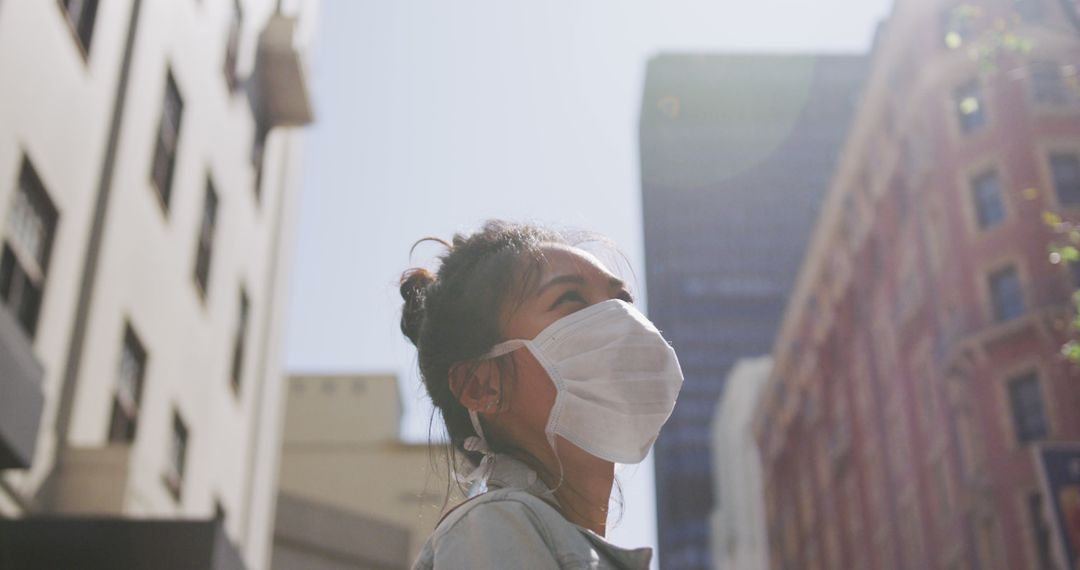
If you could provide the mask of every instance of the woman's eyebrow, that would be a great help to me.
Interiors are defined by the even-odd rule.
[[[534,296],[539,296],[543,294],[545,290],[555,285],[563,283],[572,283],[582,285],[586,282],[584,277],[579,274],[564,274],[552,278],[538,288]]]

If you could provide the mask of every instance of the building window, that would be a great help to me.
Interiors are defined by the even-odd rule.
[[[198,237],[194,278],[199,288],[200,293],[204,298],[208,290],[208,282],[212,257],[214,236],[217,216],[218,198],[212,183],[208,179],[202,218]]]
[[[981,86],[978,80],[973,80],[956,90],[954,94],[958,119],[962,132],[966,134],[972,133],[982,128],[986,123],[986,115]]]
[[[972,184],[979,228],[988,228],[998,224],[1005,218],[1000,179],[996,171],[988,171],[973,179]]]
[[[1048,435],[1049,429],[1041,386],[1037,373],[1031,372],[1011,379],[1008,383],[1008,389],[1012,413],[1018,441],[1022,443],[1027,443],[1043,439]]]
[[[1015,267],[1010,266],[995,272],[991,274],[989,280],[995,320],[999,322],[1007,321],[1021,316],[1025,310],[1022,289],[1018,273]]]
[[[24,159],[21,170],[18,185],[9,208],[0,266],[0,300],[14,315],[26,333],[31,338],[35,335],[48,265],[57,224],[58,214],[35,171],[28,160]]]
[[[242,8],[239,0],[233,0],[233,12],[227,37],[224,67],[224,72],[227,86],[230,92],[235,91],[238,86],[238,74],[237,69],[239,48],[241,36],[243,16]]]
[[[261,199],[261,190],[265,158],[266,147],[270,131],[270,125],[263,119],[257,116],[255,124],[255,132],[253,142],[251,159],[254,172],[254,192],[257,200]]]
[[[1068,90],[1062,72],[1060,64],[1050,61],[1032,61],[1029,65],[1029,69],[1032,93],[1036,102],[1046,104],[1062,104],[1068,101]]]
[[[1069,206],[1080,205],[1080,155],[1074,154],[1053,154],[1050,158],[1050,165],[1055,188],[1059,203],[1063,206]]]
[[[89,54],[98,5],[98,0],[61,0],[65,15],[72,28],[84,54]]]
[[[238,319],[235,333],[232,360],[231,373],[231,380],[234,391],[238,392],[241,385],[246,339],[248,332],[250,305],[248,297],[245,291],[241,289],[240,294]]]
[[[1044,502],[1041,494],[1036,492],[1028,495],[1028,508],[1035,547],[1037,562],[1036,570],[1055,570],[1053,559],[1051,540],[1051,531],[1044,512]]]
[[[961,47],[970,39],[974,32],[973,25],[974,14],[969,8],[962,6],[950,6],[943,11],[941,16],[942,24],[942,38],[945,46],[950,49],[957,49]]]
[[[1045,12],[1044,0],[1013,0],[1013,9],[1024,21],[1031,22],[1037,22],[1042,20]]]
[[[1075,288],[1080,289],[1080,262],[1076,261],[1072,262],[1068,262],[1068,267],[1071,280],[1071,285]]]
[[[125,330],[117,373],[117,381],[109,432],[108,441],[116,443],[132,443],[136,436],[139,410],[144,381],[147,355],[144,347],[129,324]]]
[[[158,191],[164,210],[168,209],[170,200],[183,111],[183,102],[173,75],[169,71],[167,78],[163,104],[152,168],[152,179]]]
[[[174,410],[172,436],[168,457],[168,463],[164,477],[166,485],[176,500],[180,499],[186,466],[189,440],[189,429],[177,410]]]
[[[219,522],[224,527],[227,517],[227,510],[219,497],[214,500],[214,509],[213,520]]]

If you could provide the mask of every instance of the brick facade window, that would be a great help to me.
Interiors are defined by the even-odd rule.
[[[1008,385],[1009,399],[1018,441],[1022,443],[1027,443],[1043,439],[1049,434],[1049,428],[1041,385],[1037,373],[1030,372],[1009,380]]]
[[[974,80],[958,88],[954,94],[957,116],[961,130],[964,134],[970,134],[984,127],[987,121],[985,106],[981,85],[978,80]]]
[[[1036,102],[1046,104],[1056,105],[1066,103],[1069,97],[1068,89],[1059,63],[1052,61],[1032,61],[1029,66],[1032,94]]]
[[[1010,266],[990,274],[989,281],[994,318],[998,322],[1007,321],[1021,316],[1025,311],[1022,287],[1016,267]]]
[[[1000,179],[996,171],[992,170],[981,174],[974,178],[971,183],[975,202],[977,218],[980,228],[988,228],[996,225],[1003,221],[1005,216]]]
[[[1057,153],[1050,156],[1050,163],[1054,186],[1060,204],[1064,206],[1071,206],[1080,205],[1080,155],[1067,153]]]
[[[1033,22],[1037,22],[1042,20],[1045,14],[1045,0],[1013,0],[1013,9],[1024,21]]]
[[[41,181],[29,161],[24,158],[16,190],[9,208],[3,240],[3,249],[0,255],[0,301],[16,318],[28,336],[32,338],[35,334],[46,280],[47,270],[58,219],[58,214]]]

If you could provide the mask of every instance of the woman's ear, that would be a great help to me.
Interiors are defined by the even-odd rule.
[[[450,389],[457,400],[467,409],[479,412],[490,412],[498,408],[501,396],[500,389],[501,384],[498,377],[498,367],[494,365],[492,360],[484,360],[480,362],[460,362],[451,366],[449,373]]]

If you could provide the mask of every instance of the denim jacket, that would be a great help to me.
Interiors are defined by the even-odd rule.
[[[412,570],[496,569],[501,568],[543,569],[648,570],[652,555],[651,548],[624,549],[611,544],[594,532],[569,522],[544,497],[550,495],[534,471],[521,462],[506,455],[497,455],[487,482],[489,491],[469,500],[452,511],[442,520],[422,548]]]

